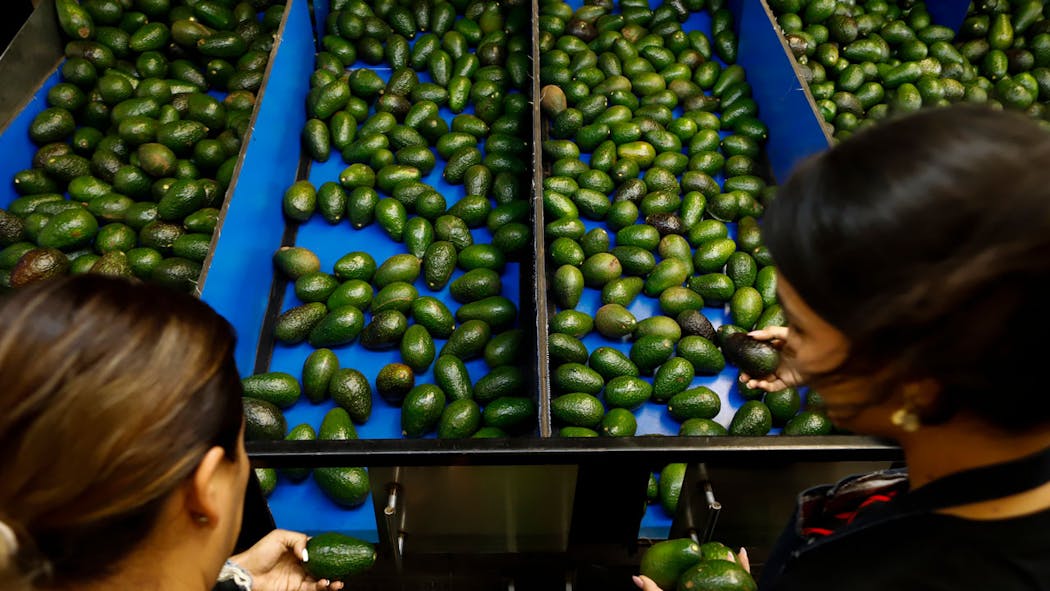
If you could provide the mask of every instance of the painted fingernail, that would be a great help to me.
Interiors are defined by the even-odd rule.
[[[637,587],[642,588],[644,584],[640,577],[636,576],[632,576],[632,580],[635,584]]]
[[[305,562],[309,562],[309,556],[307,548],[303,548],[301,555],[302,556],[302,560],[305,564]]]

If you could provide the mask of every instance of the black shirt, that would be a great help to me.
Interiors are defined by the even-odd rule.
[[[1027,516],[996,521],[976,521],[935,513],[926,513],[882,521],[874,524],[859,524],[856,532],[843,531],[841,537],[825,540],[791,560],[782,574],[772,584],[761,587],[773,591],[820,591],[824,590],[877,591],[993,591],[1050,590],[1050,510]]]
[[[782,535],[764,570],[760,588],[766,591],[950,591],[1050,591],[1050,510],[1002,520],[971,520],[938,513],[939,509],[1006,497],[1038,487],[1050,480],[1050,448],[1020,459],[950,475],[909,491],[906,470],[892,470],[848,478],[833,486],[817,487],[801,494],[795,516]]]

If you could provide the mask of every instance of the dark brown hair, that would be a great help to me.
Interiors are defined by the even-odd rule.
[[[1050,292],[1050,134],[1025,116],[970,106],[961,106],[927,111],[878,125],[803,163],[780,189],[764,220],[764,236],[782,274],[816,313],[846,335],[852,345],[847,361],[822,379],[886,376],[876,384],[885,396],[909,380],[932,379],[942,385],[940,420],[965,407],[1002,428],[1022,429],[1050,422],[1050,398],[1030,381],[1047,358],[1045,340],[1050,330],[1047,297]]]
[[[19,547],[3,569],[5,549],[0,546],[0,578],[20,577],[32,584],[62,585],[101,577],[149,533],[164,499],[192,473],[208,448],[221,445],[231,460],[236,457],[242,415],[240,382],[233,358],[234,334],[229,324],[200,300],[158,286],[86,275],[31,285],[0,301],[0,446],[5,458],[0,465],[0,519],[16,531]]]

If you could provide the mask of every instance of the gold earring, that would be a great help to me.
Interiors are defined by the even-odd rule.
[[[910,433],[917,431],[921,426],[921,422],[919,416],[915,413],[913,409],[906,407],[902,407],[893,413],[891,420],[892,424],[904,431]]]

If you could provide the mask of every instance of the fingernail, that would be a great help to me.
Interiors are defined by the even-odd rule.
[[[748,554],[745,548],[743,547],[741,547],[738,554],[742,555],[745,558],[749,557],[748,556]]]
[[[640,577],[636,576],[632,576],[632,580],[635,584],[637,587],[642,588],[644,584]]]
[[[305,562],[309,562],[309,556],[307,548],[303,548],[301,555],[302,556],[302,560],[305,564]]]

